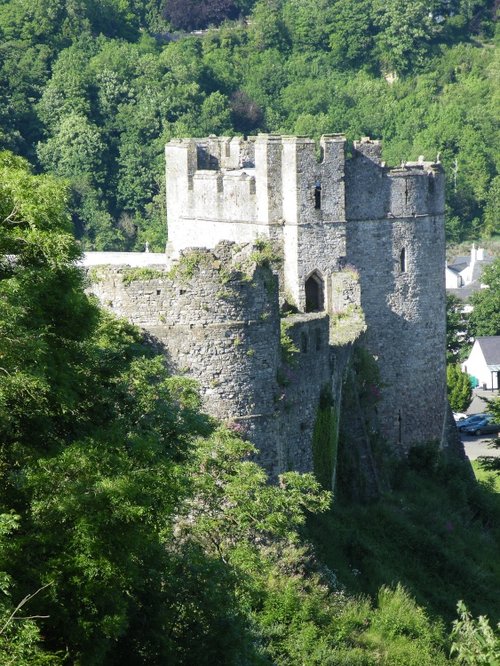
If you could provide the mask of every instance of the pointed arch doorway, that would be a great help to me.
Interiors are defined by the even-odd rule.
[[[318,271],[314,271],[307,279],[305,283],[306,312],[319,312],[324,310],[324,282]]]

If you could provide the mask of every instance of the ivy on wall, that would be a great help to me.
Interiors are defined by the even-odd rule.
[[[322,487],[329,490],[333,489],[333,485],[338,439],[337,417],[334,403],[331,391],[329,387],[325,387],[321,393],[317,413],[313,434],[313,462],[315,475]]]

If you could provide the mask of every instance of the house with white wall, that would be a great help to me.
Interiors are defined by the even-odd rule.
[[[476,247],[473,243],[470,255],[455,257],[451,263],[446,265],[446,289],[451,290],[457,296],[464,299],[469,297],[475,291],[482,287],[480,278],[484,267],[492,262],[492,258],[486,254],[484,248]]]
[[[469,356],[467,360],[462,364],[462,370],[477,379],[479,386],[486,389],[495,390],[500,390],[500,336],[486,336],[484,337],[478,337],[475,341]]]

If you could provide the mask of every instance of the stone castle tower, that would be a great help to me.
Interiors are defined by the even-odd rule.
[[[260,451],[260,460],[273,475],[287,469],[309,470],[313,467],[312,435],[321,392],[327,385],[338,398],[347,349],[364,328],[363,343],[378,362],[382,381],[382,397],[377,408],[383,434],[390,446],[403,455],[412,445],[431,440],[443,440],[447,414],[445,363],[445,300],[444,177],[440,164],[420,161],[389,170],[381,160],[381,143],[364,138],[349,150],[343,135],[323,136],[319,146],[308,138],[261,135],[254,137],[184,139],[171,141],[166,147],[167,216],[169,240],[166,257],[154,254],[155,272],[123,283],[124,266],[107,270],[93,288],[105,304],[146,329],[159,341],[174,370],[188,372],[199,381],[206,409],[214,415],[240,423]],[[283,360],[280,354],[280,307],[285,303],[297,313],[285,320],[289,336],[298,351],[290,377],[283,382]],[[266,239],[282,252],[283,263],[276,275],[260,263],[251,246]],[[338,336],[341,319],[351,332]],[[357,316],[363,310],[363,326]]]

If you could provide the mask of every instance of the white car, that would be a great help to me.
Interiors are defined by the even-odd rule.
[[[463,420],[467,418],[468,416],[467,414],[459,412],[455,412],[454,411],[453,416],[456,422],[462,421]]]

